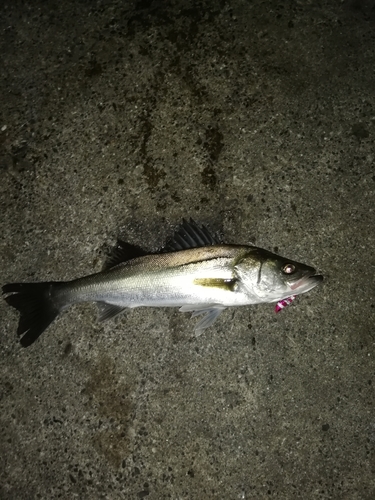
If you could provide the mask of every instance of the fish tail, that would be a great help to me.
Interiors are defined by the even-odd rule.
[[[8,304],[17,309],[20,313],[20,318],[17,333],[20,337],[20,342],[23,347],[27,347],[34,343],[43,332],[53,321],[64,307],[64,302],[59,299],[57,292],[63,283],[51,282],[42,282],[40,283],[11,283],[7,284],[2,287],[3,294],[6,294],[5,299]]]

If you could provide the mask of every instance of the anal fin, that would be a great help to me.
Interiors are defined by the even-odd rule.
[[[100,322],[102,322],[113,318],[124,311],[126,307],[110,304],[103,302],[98,302],[97,304],[98,306],[99,318],[98,318]]]

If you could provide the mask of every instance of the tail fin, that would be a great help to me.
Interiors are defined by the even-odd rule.
[[[61,309],[52,298],[52,288],[58,284],[50,281],[40,283],[13,283],[7,284],[2,287],[3,294],[10,294],[5,297],[6,302],[20,312],[20,318],[17,333],[21,337],[20,342],[23,347],[27,347],[34,343],[37,339],[55,318],[59,313]]]

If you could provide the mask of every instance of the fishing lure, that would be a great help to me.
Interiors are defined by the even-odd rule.
[[[279,312],[287,306],[291,304],[294,300],[296,297],[296,295],[293,295],[289,297],[278,302],[275,307],[275,312],[277,313]]]

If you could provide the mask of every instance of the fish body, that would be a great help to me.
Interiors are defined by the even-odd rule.
[[[119,242],[104,271],[66,282],[13,283],[2,286],[6,301],[21,312],[18,330],[23,347],[32,344],[61,311],[76,303],[85,302],[97,302],[99,306],[99,320],[105,320],[113,317],[127,308],[144,307],[179,307],[182,312],[192,311],[194,316],[204,315],[194,329],[200,333],[214,322],[223,309],[229,307],[279,301],[309,291],[322,281],[322,276],[316,275],[314,268],[289,260],[257,247],[241,245],[221,245],[203,226],[199,227],[191,220],[182,224],[164,251],[157,254],[147,254],[137,247],[123,242]]]
[[[241,281],[236,279],[235,262],[249,249],[239,246],[219,245],[209,247],[184,250],[177,252],[143,256],[121,264],[111,269],[70,282],[60,291],[62,302],[77,302],[96,301],[108,303],[124,308],[131,308],[144,306],[159,307],[179,307],[190,304],[197,305],[219,304],[226,307],[254,303],[258,301],[256,297],[251,297],[242,285]]]

